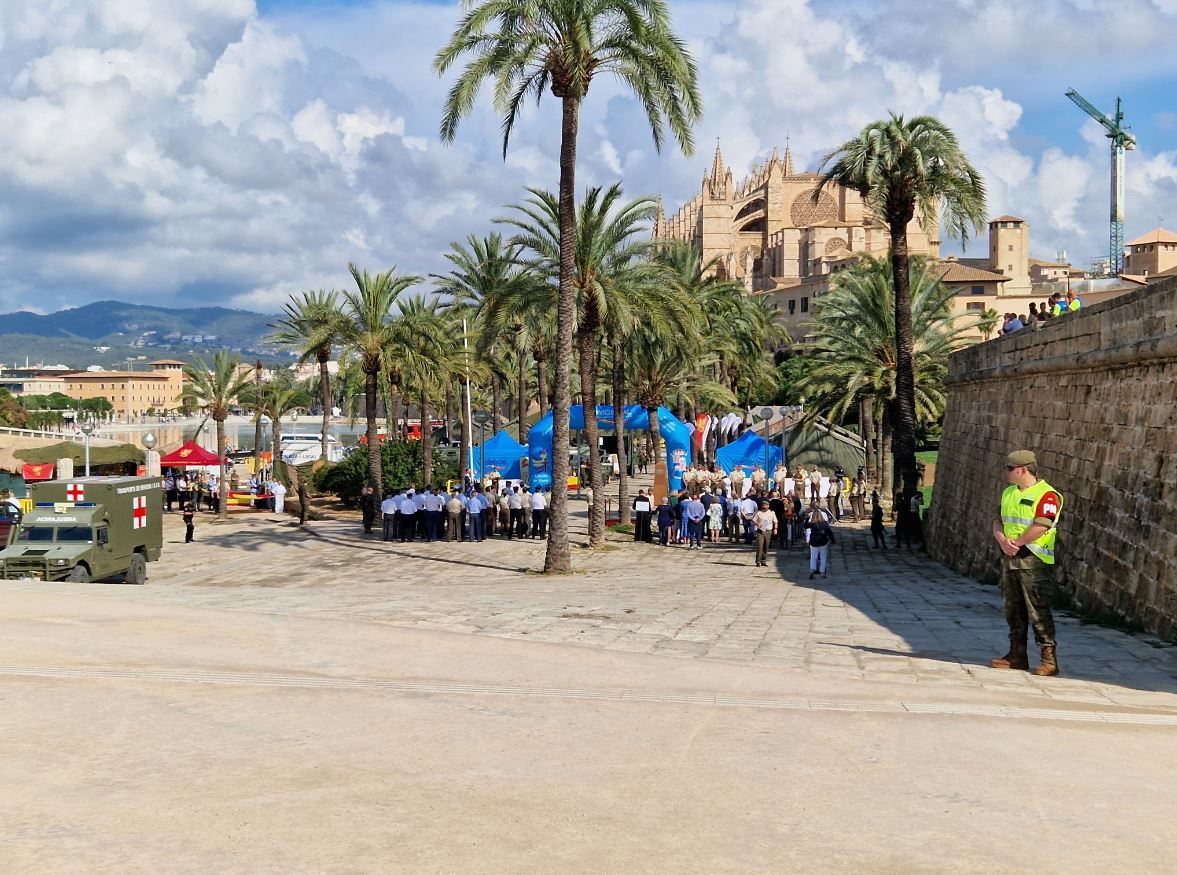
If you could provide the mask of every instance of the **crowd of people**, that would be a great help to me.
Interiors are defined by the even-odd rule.
[[[177,509],[183,513],[191,506],[193,513],[202,510],[215,513],[219,512],[220,494],[220,482],[217,472],[176,470],[169,468],[164,475],[165,512],[170,513]],[[287,489],[277,478],[254,475],[250,476],[247,486],[249,493],[265,504],[265,509],[283,513]],[[228,478],[229,493],[241,492],[241,481],[237,472],[233,469]]]
[[[755,548],[755,565],[766,566],[769,548],[790,549],[802,543],[809,548],[811,577],[829,574],[829,546],[837,541],[833,526],[842,521],[870,520],[874,548],[889,548],[879,493],[868,485],[862,467],[852,479],[839,466],[828,477],[817,467],[798,466],[790,473],[782,463],[770,475],[757,463],[747,475],[740,465],[729,474],[716,467],[691,466],[683,475],[684,488],[655,505],[652,497],[641,489],[633,500],[635,541],[700,550],[707,543],[743,544]],[[494,536],[505,540],[546,538],[550,489],[490,476],[480,484],[468,473],[461,484],[448,489],[430,484],[386,491],[382,498],[369,485],[363,488],[360,501],[365,534],[378,530],[384,541],[480,542]],[[896,546],[906,542],[910,548],[913,532],[904,520],[919,520],[923,494],[917,493],[909,513],[900,513],[896,531]],[[590,506],[593,499],[591,488],[585,495]]]
[[[997,334],[1003,335],[1027,328],[1036,329],[1041,327],[1050,319],[1081,310],[1082,303],[1073,290],[1068,290],[1065,294],[1053,293],[1048,300],[1038,304],[1031,302],[1025,315],[1011,312],[1003,314],[1002,325]]]
[[[755,565],[766,566],[769,547],[787,550],[803,542],[810,551],[810,577],[829,574],[829,546],[836,542],[833,525],[846,517],[855,522],[867,517],[866,498],[871,497],[870,516],[876,547],[887,547],[878,492],[869,488],[861,469],[851,480],[840,466],[827,479],[816,465],[811,471],[800,465],[791,474],[781,463],[770,476],[758,463],[748,475],[738,466],[729,475],[716,467],[705,469],[694,465],[683,474],[684,488],[676,494],[666,496],[657,507],[643,489],[633,501],[635,516],[634,540],[666,547],[681,546],[689,549],[703,549],[704,544],[741,543],[755,548]]]
[[[462,487],[455,486],[449,491],[429,484],[418,490],[415,483],[404,489],[387,491],[380,500],[371,486],[365,486],[360,497],[364,532],[371,533],[379,519],[384,541],[483,541],[496,535],[504,539],[544,539],[547,535],[547,511],[550,500],[550,490],[542,488],[533,489],[517,481],[492,481],[485,485],[475,483],[467,476]]]

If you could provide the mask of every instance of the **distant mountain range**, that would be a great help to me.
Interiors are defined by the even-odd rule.
[[[104,300],[44,316],[24,311],[0,315],[0,365],[10,367],[28,357],[32,362],[83,368],[92,365],[111,367],[126,366],[126,361],[166,357],[191,360],[196,354],[208,359],[217,351],[223,349],[272,361],[290,359],[286,351],[266,341],[276,316],[218,307],[177,309]]]

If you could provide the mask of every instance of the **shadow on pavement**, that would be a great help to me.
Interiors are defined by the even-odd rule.
[[[1008,636],[998,589],[961,575],[937,563],[922,552],[905,549],[873,550],[867,529],[836,527],[838,542],[831,551],[830,576],[810,580],[794,566],[799,550],[775,553],[776,567],[782,578],[798,577],[793,585],[828,593],[908,644],[910,651],[836,641],[822,643],[873,654],[937,660],[990,670],[989,661],[1007,650]],[[1061,677],[1109,684],[1142,691],[1177,693],[1177,647],[1115,629],[1085,624],[1064,611],[1055,611]],[[1037,650],[1030,635],[1031,667],[1037,664]]]

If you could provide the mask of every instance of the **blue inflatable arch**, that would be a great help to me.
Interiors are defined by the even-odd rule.
[[[683,475],[691,463],[691,444],[689,430],[666,408],[658,407],[658,430],[666,445],[669,488],[676,491],[683,487]],[[552,488],[551,463],[553,456],[552,437],[553,415],[550,411],[528,431],[529,482],[532,487]],[[626,431],[649,431],[649,414],[642,405],[625,405],[624,420]],[[613,409],[611,405],[598,405],[596,409],[599,426],[602,431],[613,431]],[[570,411],[570,431],[584,428],[583,406],[572,405]]]

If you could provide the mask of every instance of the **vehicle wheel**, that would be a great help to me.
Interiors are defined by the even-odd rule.
[[[76,565],[65,579],[70,582],[81,583],[89,583],[91,579],[88,569],[83,565]]]
[[[130,567],[124,576],[124,583],[139,585],[145,585],[147,578],[147,566],[145,558],[142,554],[135,554],[132,558]]]

